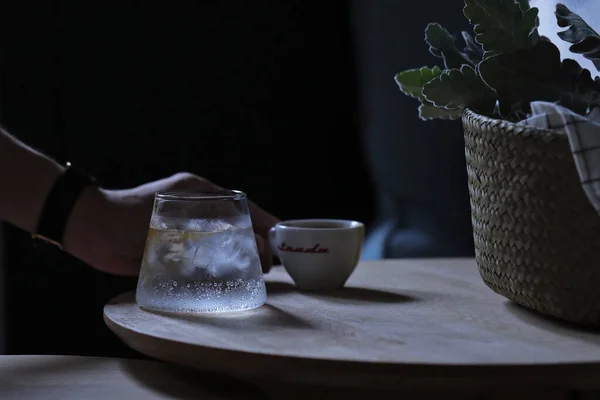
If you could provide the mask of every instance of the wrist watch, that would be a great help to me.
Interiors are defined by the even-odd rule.
[[[69,217],[79,197],[85,188],[92,186],[98,186],[96,179],[79,169],[72,166],[70,162],[67,162],[65,171],[54,183],[45,200],[37,225],[36,232],[31,236],[35,239],[40,239],[63,249],[62,243]]]

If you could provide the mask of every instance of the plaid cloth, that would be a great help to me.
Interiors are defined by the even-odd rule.
[[[595,108],[586,116],[582,116],[556,104],[545,102],[531,102],[532,116],[519,124],[566,133],[568,137],[576,166],[581,182],[587,196],[594,207],[600,214],[600,108]]]

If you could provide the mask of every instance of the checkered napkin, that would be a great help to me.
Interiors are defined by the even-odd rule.
[[[576,166],[583,188],[593,206],[600,214],[600,108],[595,108],[586,116],[579,115],[561,106],[546,102],[531,102],[532,116],[518,124],[567,133]]]

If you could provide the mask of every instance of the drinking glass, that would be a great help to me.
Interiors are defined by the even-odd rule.
[[[246,197],[243,192],[234,190],[203,193],[188,193],[168,192],[156,193],[136,293],[136,300],[139,306],[145,309],[168,312],[225,312],[257,308],[266,302],[266,290]]]

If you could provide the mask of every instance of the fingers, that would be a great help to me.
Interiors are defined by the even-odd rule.
[[[185,191],[190,190],[222,190],[223,188],[205,179],[190,173],[182,172],[165,179],[168,181],[169,190],[181,190]]]
[[[268,238],[270,229],[280,220],[264,210],[249,200],[249,206],[251,217],[257,240],[257,246],[259,241],[261,241],[263,248],[260,252],[261,260],[261,264],[263,268],[263,272],[266,273],[270,271],[273,261],[273,257],[271,247]],[[267,237],[267,240],[263,239]]]
[[[266,240],[262,237],[258,235],[255,235],[257,246],[259,252],[260,260],[263,272],[268,273],[272,266],[272,255],[271,251],[270,246]]]
[[[262,268],[265,273],[270,270],[273,262],[271,249],[269,243],[263,238],[268,238],[269,230],[280,220],[264,210],[253,202],[248,199],[248,204],[254,230],[256,234],[256,240],[260,256]],[[179,190],[223,190],[224,188],[213,183],[205,179],[190,173],[179,173],[167,178],[172,189]],[[224,216],[226,216],[233,212],[237,213],[238,211],[234,209],[230,210],[226,208],[228,205],[224,203],[223,208],[218,211]],[[196,218],[202,216],[202,211],[203,205],[198,207]],[[209,212],[215,213],[214,204]]]
[[[168,178],[171,182],[172,188],[178,190],[224,190],[224,188],[196,175],[187,172],[185,173],[179,173]],[[264,210],[253,202],[248,200],[249,209],[251,214],[253,225],[256,232],[263,237],[268,237],[268,231],[280,220]]]
[[[251,201],[248,201],[253,225],[255,231],[264,238],[268,238],[269,230],[280,220],[264,210]]]

